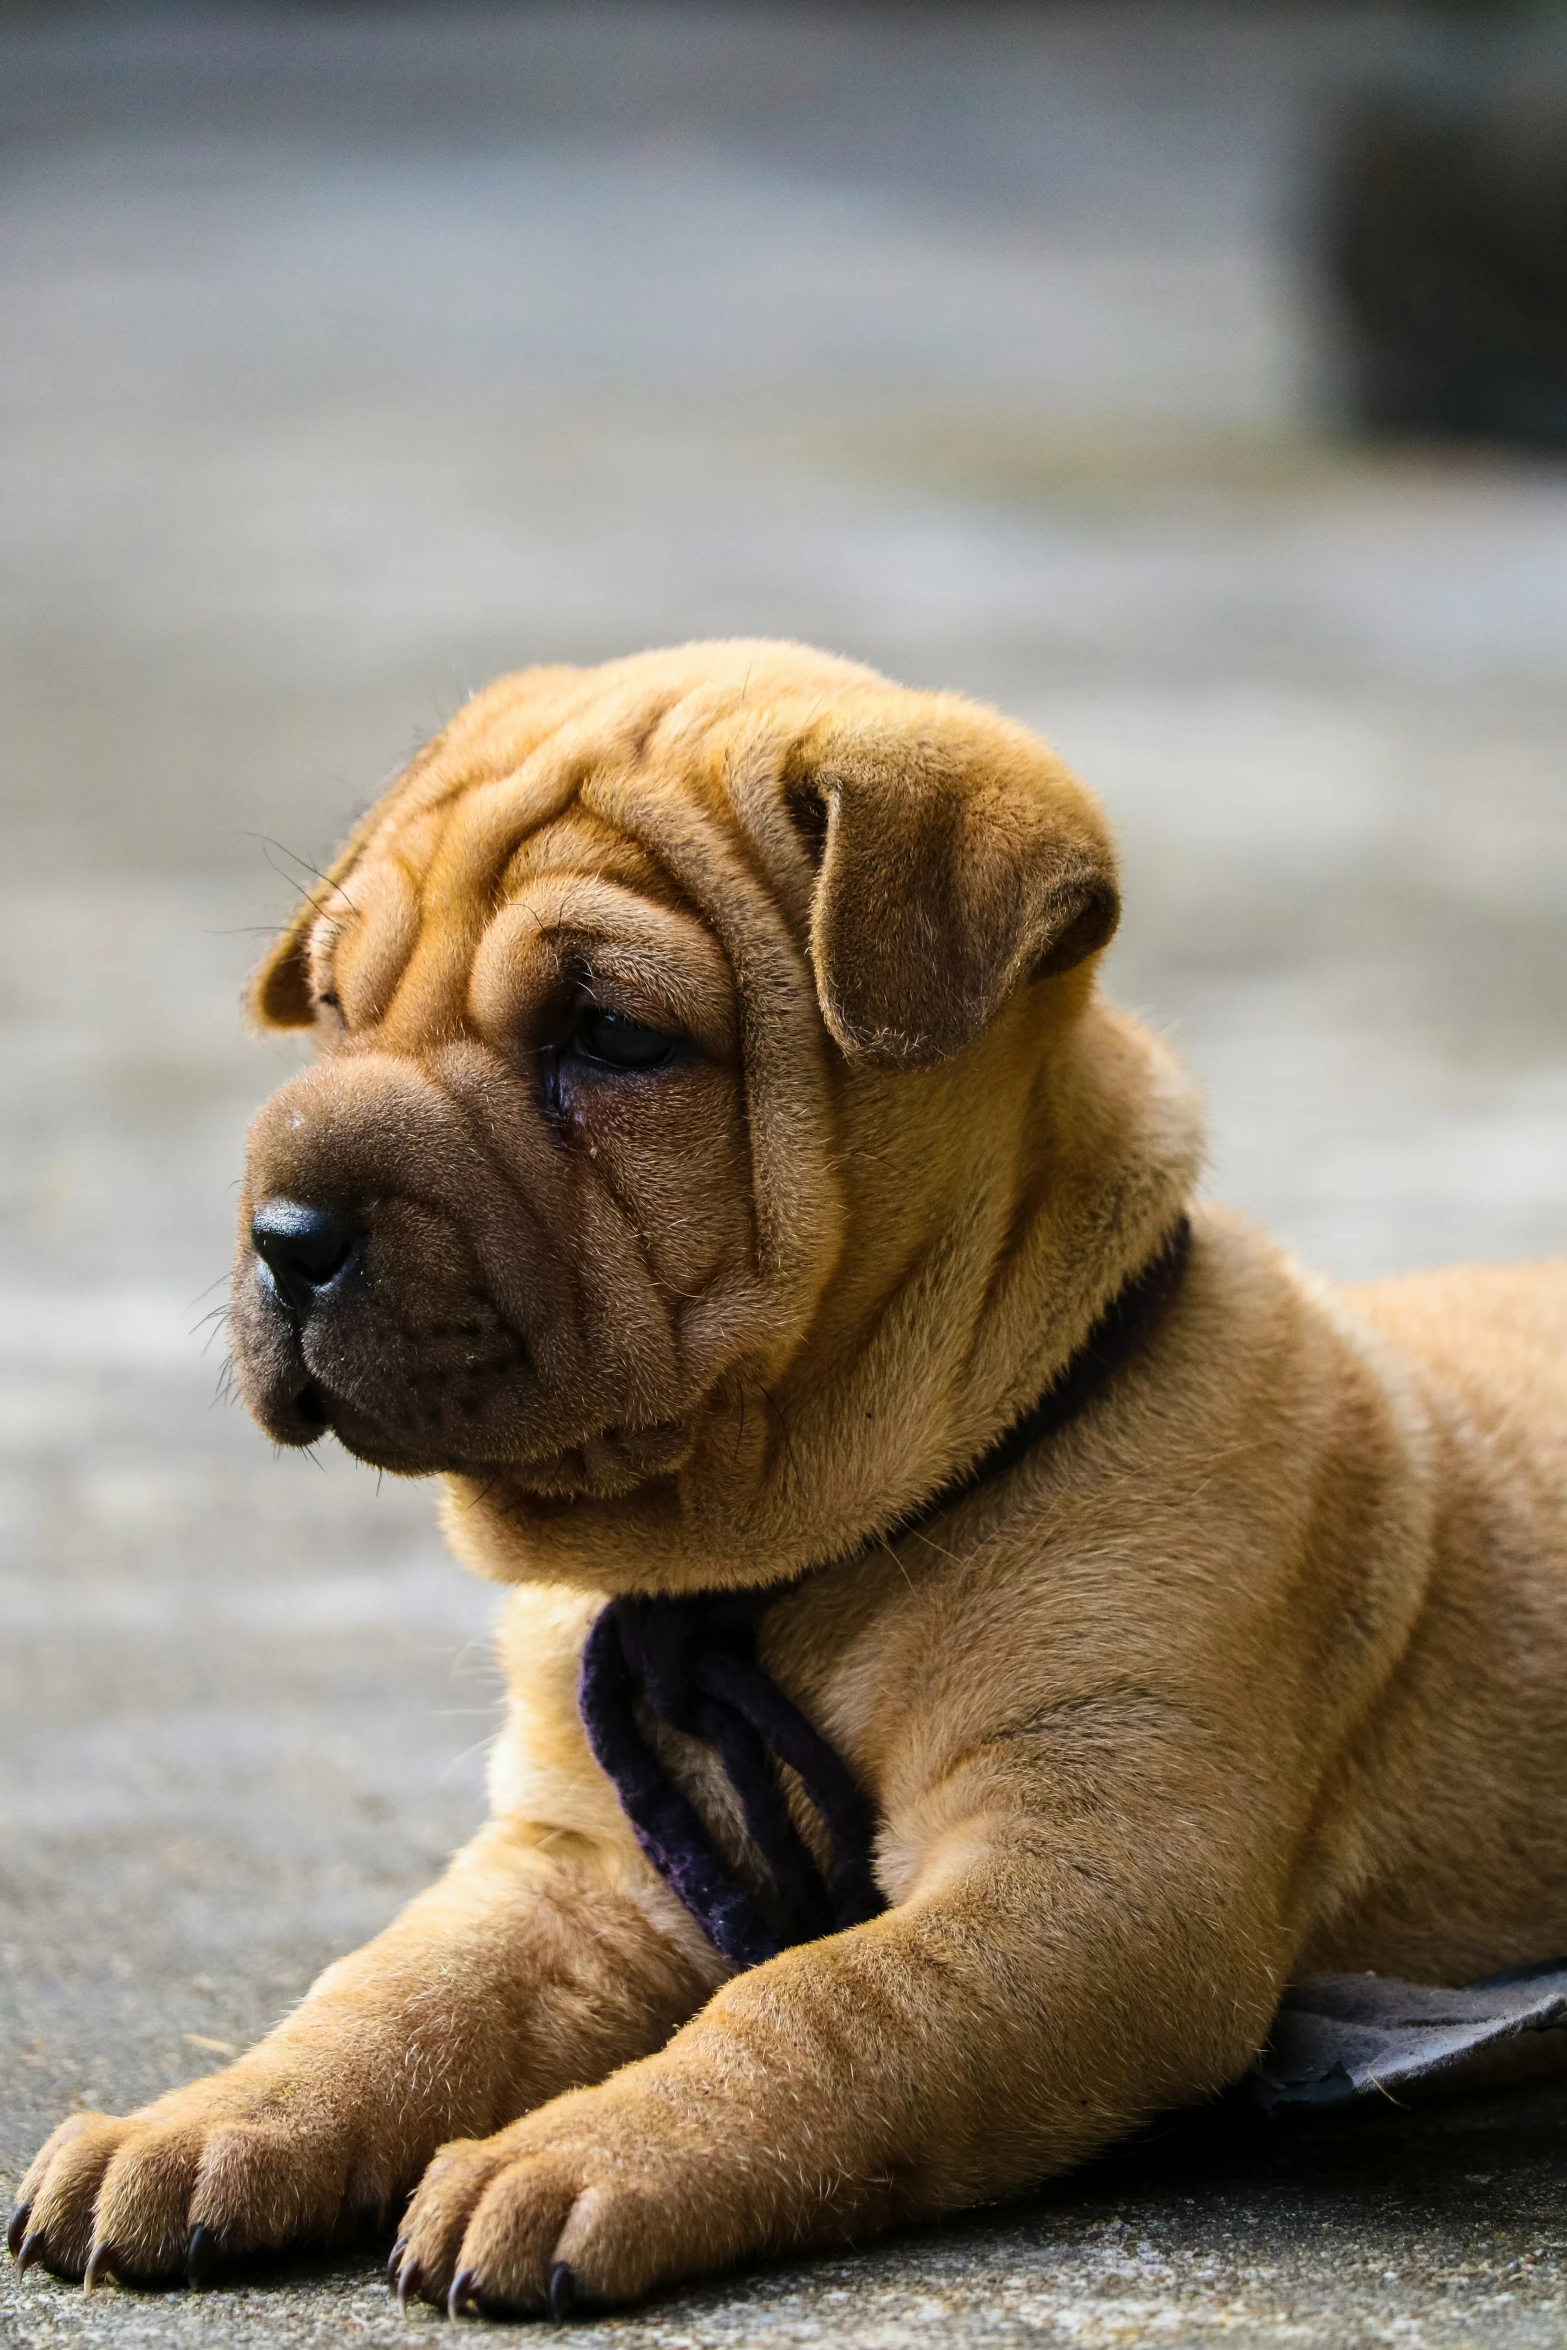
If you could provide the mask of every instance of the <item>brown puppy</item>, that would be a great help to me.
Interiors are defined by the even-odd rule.
[[[765,2249],[830,2242],[1016,2188],[1243,2071],[1294,1971],[1371,1968],[1450,1982],[1567,1946],[1567,1268],[1452,1273],[1335,1295],[1223,1212],[1198,1209],[1189,1266],[1134,1352],[1070,1423],[913,1531],[896,1530],[1037,1400],[1187,1208],[1201,1151],[1196,1103],[1164,1045],[1095,995],[1094,962],[1117,916],[1112,848],[1096,805],[1035,739],[989,713],[790,646],[739,643],[504,679],[470,704],[373,811],[256,982],[263,1020],[317,1029],[319,1056],[254,1125],[235,1296],[241,1379],[261,1425],[286,1442],[330,1428],[369,1461],[446,1478],[446,1529],[462,1558],[515,1586],[503,1634],[513,1708],[493,1766],[494,1817],[442,1880],[240,2062],[123,2120],[83,2114],[56,2131],[25,2182],[17,2241],[58,2270],[160,2277],[219,2251],[318,2236],[407,2195],[403,2285],[484,2308],[617,2300]],[[578,1654],[606,1597],[765,1585],[762,1664],[851,1767],[873,1806],[883,1914],[737,1972],[643,1856],[577,1719]],[[761,1867],[710,1747],[662,1732],[658,1749],[741,1872]],[[820,1822],[784,1771],[799,1831],[820,1851]]]

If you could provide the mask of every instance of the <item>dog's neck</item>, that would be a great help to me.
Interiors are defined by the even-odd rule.
[[[616,1500],[537,1508],[510,1489],[451,1479],[443,1516],[449,1540],[468,1564],[497,1579],[563,1582],[606,1594],[753,1587],[787,1581],[888,1531],[962,1474],[1053,1385],[1114,1297],[1157,1252],[1188,1204],[1203,1145],[1194,1086],[1166,1047],[1139,1024],[1094,999],[1057,1035],[1042,1040],[1021,1084],[1017,1061],[1036,1049],[1025,1031],[995,1039],[995,1063],[960,1072],[970,1105],[942,1168],[921,1167],[906,1189],[916,1206],[888,1236],[884,1202],[897,1200],[901,1170],[883,1137],[845,1158],[847,1252],[781,1376],[704,1422],[684,1470]],[[949,1137],[964,1111],[957,1099],[934,1122]]]
[[[743,1967],[762,1962],[788,1946],[864,1922],[887,1906],[872,1863],[875,1827],[871,1805],[844,1758],[761,1665],[755,1643],[766,1609],[794,1585],[773,1584],[747,1590],[649,1596],[622,1593],[599,1611],[582,1653],[578,1708],[588,1740],[649,1860],[724,1955]],[[1008,1431],[913,1515],[885,1531],[887,1546],[930,1531],[937,1519],[1010,1470],[1090,1405],[1145,1340],[1180,1282],[1190,1249],[1190,1219],[1183,1214],[1154,1255],[1119,1292],[1054,1383]],[[645,1737],[648,1718],[707,1743],[728,1780],[771,1883],[771,1903],[730,1867],[703,1819]],[[831,1860],[824,1869],[777,1798],[776,1766],[787,1762],[817,1817]]]

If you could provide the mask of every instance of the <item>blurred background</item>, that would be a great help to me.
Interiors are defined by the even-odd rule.
[[[119,2106],[218,2061],[428,1875],[473,1817],[495,1693],[482,1638],[494,1598],[444,1562],[425,1495],[329,1459],[276,1458],[217,1389],[232,1199],[246,1117],[292,1057],[242,1034],[237,994],[263,937],[383,778],[493,671],[711,634],[786,633],[989,700],[1042,729],[1104,795],[1126,845],[1126,917],[1111,984],[1175,1037],[1211,1091],[1214,1187],[1337,1276],[1567,1246],[1567,789],[1567,146],[1567,31],[1555,9],[1150,4],[887,6],[613,0],[487,7],[363,4],[7,9],[0,17],[0,501],[3,1453],[5,2178],[72,2098]]]

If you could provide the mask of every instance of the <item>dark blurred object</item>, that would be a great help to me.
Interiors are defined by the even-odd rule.
[[[1269,2116],[1282,2109],[1319,2109],[1426,2085],[1452,2091],[1564,2070],[1563,2032],[1567,2029],[1567,1961],[1555,1959],[1502,1971],[1458,1990],[1408,1982],[1371,1974],[1310,1976],[1287,1990],[1264,2049],[1239,2091]]]
[[[1359,423],[1377,433],[1453,437],[1554,449],[1567,448],[1567,87],[1496,103],[1422,98],[1383,99],[1356,109],[1341,129],[1329,169],[1322,246],[1327,275],[1346,334],[1350,402]]]

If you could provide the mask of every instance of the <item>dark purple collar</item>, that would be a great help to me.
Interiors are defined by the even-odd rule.
[[[868,1801],[844,1762],[756,1662],[757,1627],[768,1606],[801,1580],[759,1588],[655,1597],[628,1595],[611,1600],[594,1620],[583,1651],[578,1705],[593,1753],[613,1782],[639,1845],[721,1953],[745,1968],[790,1946],[863,1921],[886,1906],[872,1874],[873,1819]],[[1043,1397],[967,1468],[876,1539],[878,1548],[921,1530],[977,1488],[1017,1465],[1037,1443],[1081,1412],[1141,1342],[1184,1271],[1192,1235],[1184,1214],[1154,1256],[1123,1287]],[[666,1775],[637,1723],[638,1704],[656,1720],[708,1742],[719,1756],[772,1882],[768,1894],[756,1895],[730,1870],[698,1812]],[[778,1766],[790,1767],[822,1823],[832,1858],[824,1873],[792,1823]]]

